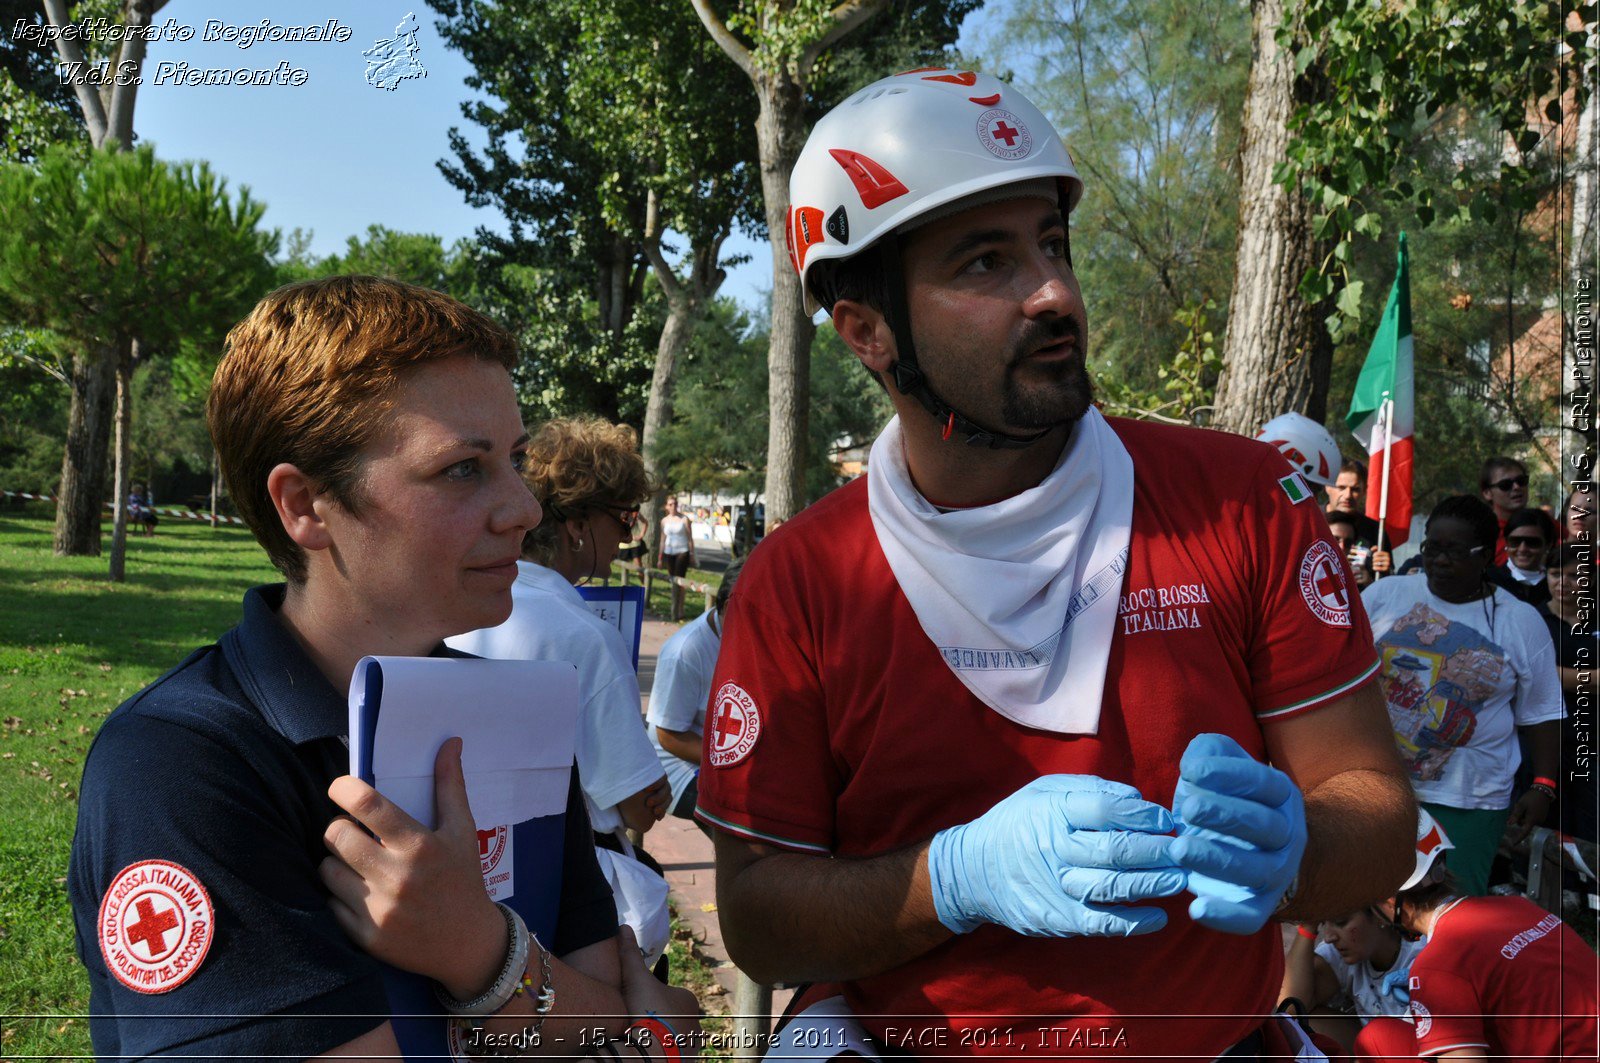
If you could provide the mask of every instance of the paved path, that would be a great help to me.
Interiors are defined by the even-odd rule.
[[[737,970],[728,959],[715,906],[713,843],[691,822],[670,816],[655,825],[644,840],[646,850],[663,865],[680,920],[703,942],[701,950],[714,965],[715,975],[728,994],[723,998],[731,1010]],[[660,648],[679,626],[670,622],[646,619],[642,631],[639,664],[642,709],[646,707],[655,672],[655,664]],[[773,1013],[779,1014],[791,995],[790,991],[774,991]]]

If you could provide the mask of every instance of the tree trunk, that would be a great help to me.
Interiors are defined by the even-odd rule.
[[[54,538],[54,552],[63,556],[97,556],[100,552],[100,523],[105,485],[105,468],[116,387],[117,352],[112,346],[80,352],[73,357],[68,435],[65,445]]]
[[[1296,104],[1311,90],[1294,76],[1292,53],[1279,47],[1274,36],[1285,17],[1285,0],[1252,0],[1253,54],[1242,125],[1240,215],[1235,274],[1213,422],[1218,428],[1251,435],[1270,419],[1285,412],[1300,412],[1319,422],[1325,421],[1332,346],[1324,321],[1330,307],[1307,304],[1297,292],[1302,276],[1319,265],[1327,251],[1312,237],[1312,208],[1298,189],[1287,189],[1273,180],[1273,168],[1284,160],[1289,139],[1288,122]]]
[[[773,265],[773,277],[768,364],[769,378],[769,436],[765,490],[766,519],[770,522],[790,518],[805,504],[804,479],[810,403],[809,380],[810,349],[815,330],[805,309],[799,281],[789,260],[785,236],[789,204],[788,179],[805,141],[802,88],[787,75],[766,73],[755,79],[760,103],[757,128],[763,190]]]
[[[210,465],[211,477],[209,497],[210,513],[210,527],[214,529],[218,526],[218,504],[220,471],[218,453],[213,445]]]
[[[130,493],[131,477],[131,385],[132,371],[138,348],[137,341],[131,341],[119,347],[115,383],[114,484],[112,495],[113,529],[109,565],[109,578],[115,582],[125,581],[125,565],[128,509],[126,502]]]
[[[659,340],[642,432],[641,447],[645,465],[655,489],[644,508],[644,516],[648,522],[647,539],[653,540],[659,536],[659,526],[669,485],[665,482],[664,465],[659,455],[659,436],[672,419],[676,365],[694,334],[702,303],[687,290],[681,290],[669,299],[669,311]],[[653,552],[657,548],[652,541],[650,548]]]

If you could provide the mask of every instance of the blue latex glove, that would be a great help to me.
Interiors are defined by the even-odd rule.
[[[1410,1001],[1409,986],[1409,966],[1405,969],[1394,969],[1385,974],[1380,984],[1380,994],[1391,998],[1404,1005],[1409,1005]]]
[[[1250,934],[1260,929],[1274,913],[1298,873],[1307,838],[1302,795],[1287,774],[1255,760],[1235,740],[1219,734],[1199,734],[1190,742],[1180,762],[1180,778],[1173,797],[1173,811],[1180,830],[1171,851],[1173,862],[1189,872],[1190,916],[1203,926],[1230,933]]]
[[[937,914],[942,924],[958,934],[991,922],[1034,937],[1126,936],[1160,930],[1168,918],[1159,908],[1126,907],[1124,903],[1176,895],[1185,888],[1186,877],[1170,859],[1172,820],[1166,809],[1142,799],[1134,787],[1088,775],[1051,775],[1035,780],[1004,799],[975,821],[939,832],[929,845],[928,866]]]

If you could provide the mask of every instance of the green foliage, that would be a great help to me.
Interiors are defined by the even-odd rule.
[[[660,446],[670,484],[724,494],[754,496],[764,489],[768,421],[768,377],[764,360],[768,341],[764,323],[754,323],[729,300],[718,300],[681,366],[674,421],[663,432]],[[894,411],[884,391],[859,364],[831,329],[822,329],[811,362],[812,407],[807,445],[806,496],[816,498],[841,483],[833,453],[869,443]]]
[[[754,104],[737,68],[708,40],[687,4],[660,5],[638,0],[520,0],[491,4],[467,0],[432,0],[442,35],[475,66],[468,83],[489,98],[464,107],[465,116],[485,129],[489,142],[479,153],[454,129],[450,141],[457,161],[440,163],[445,175],[476,205],[498,205],[510,225],[508,237],[480,231],[481,253],[473,281],[485,304],[522,337],[529,353],[522,394],[536,410],[554,413],[588,409],[614,419],[640,420],[664,315],[660,293],[648,281],[647,240],[664,237],[664,254],[717,246],[729,230],[759,228]]]
[[[1382,237],[1355,243],[1349,273],[1364,289],[1368,323],[1336,347],[1330,393],[1335,414],[1342,413],[1371,340],[1372,322],[1394,279],[1397,232],[1408,232],[1416,384],[1417,492],[1432,501],[1459,490],[1475,491],[1478,463],[1491,453],[1523,453],[1534,467],[1554,464],[1553,440],[1544,430],[1559,424],[1559,351],[1551,351],[1543,364],[1531,360],[1523,335],[1545,312],[1546,299],[1562,266],[1558,243],[1562,236],[1546,212],[1513,208],[1507,204],[1492,219],[1456,214],[1421,228],[1413,202],[1381,203]],[[1417,137],[1411,146],[1420,166],[1442,172],[1463,164],[1471,178],[1494,190],[1500,139],[1494,120],[1465,118]],[[1535,160],[1540,187],[1551,189],[1556,181],[1555,160],[1546,156]],[[1514,378],[1504,353],[1512,337],[1519,337],[1519,363]]]
[[[0,88],[0,160],[30,162],[52,144],[74,143],[82,149],[88,148],[88,138],[72,88],[61,80],[56,71],[58,57],[52,44],[25,39],[13,31],[19,22],[37,27],[45,23],[42,7],[36,0],[0,0]],[[98,0],[90,4],[78,4],[73,17],[110,14],[118,5],[112,0]]]
[[[234,199],[205,163],[172,165],[158,161],[149,146],[130,152],[91,152],[86,160],[66,147],[49,149],[36,166],[0,165],[0,212],[9,222],[0,231],[0,319],[50,331],[89,347],[109,346],[129,337],[141,339],[147,351],[171,353],[183,342],[214,343],[274,281],[268,256],[276,247],[277,234],[256,229],[264,209],[243,191]]]
[[[1333,242],[1329,260],[1302,281],[1303,295],[1315,303],[1347,286],[1353,246],[1358,237],[1375,238],[1383,231],[1383,203],[1409,205],[1419,228],[1441,216],[1490,222],[1503,210],[1528,211],[1541,193],[1535,160],[1560,113],[1559,92],[1571,85],[1581,109],[1589,88],[1575,76],[1592,49],[1586,31],[1561,33],[1570,9],[1589,27],[1595,23],[1596,3],[1573,5],[1563,0],[1398,0],[1392,3],[1353,3],[1348,0],[1299,0],[1278,39],[1295,53],[1296,70],[1324,86],[1314,101],[1300,106],[1290,124],[1295,134],[1280,181],[1299,181],[1317,208],[1316,234]],[[1476,115],[1486,119],[1509,146],[1494,145],[1488,182],[1480,171],[1483,158],[1460,157],[1436,171],[1410,150],[1419,135],[1468,122]],[[1360,304],[1346,299],[1328,322],[1336,340],[1356,325]],[[1569,49],[1558,59],[1557,36]]]
[[[1202,302],[1185,304],[1174,314],[1174,324],[1184,331],[1173,356],[1157,368],[1156,374],[1161,383],[1158,390],[1142,389],[1113,374],[1101,375],[1097,381],[1098,398],[1106,414],[1181,423],[1201,423],[1212,404],[1223,362],[1217,348],[1218,337],[1212,319],[1217,310],[1216,302],[1208,299]]]
[[[131,482],[156,485],[169,470],[181,468],[193,471],[208,470],[212,448],[209,432],[205,422],[203,396],[187,391],[173,380],[176,360],[161,360],[141,365],[135,372],[132,383],[133,405],[140,415],[134,420],[131,441]]]
[[[36,493],[53,493],[61,470],[61,442],[66,430],[66,385],[57,374],[61,370],[46,333],[0,326],[0,489]]]
[[[1091,351],[1102,366],[1101,381],[1129,391],[1127,404],[1141,410],[1170,405],[1161,371],[1184,338],[1186,314],[1206,302],[1225,309],[1232,281],[1239,197],[1236,167],[1240,117],[1250,60],[1249,9],[1233,0],[1179,0],[1156,6],[1125,0],[1072,0],[1064,5],[1046,0],[1020,0],[985,46],[1014,67],[1068,144],[1086,188],[1072,219],[1074,260],[1086,302]]]

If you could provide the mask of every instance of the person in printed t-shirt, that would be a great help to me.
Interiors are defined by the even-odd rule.
[[[1122,1052],[1149,1058],[1260,1052],[1283,968],[1275,916],[1310,921],[1384,897],[1407,872],[1414,808],[1373,681],[1377,663],[1349,571],[1310,492],[1269,445],[1221,433],[1105,419],[1090,404],[1084,305],[1071,265],[1066,218],[1083,189],[1062,142],[1043,115],[1015,87],[970,71],[919,70],[867,85],[819,121],[792,172],[789,240],[804,289],[866,368],[887,382],[897,414],[872,448],[867,473],[784,523],[751,557],[731,600],[708,716],[698,815],[716,828],[718,908],[732,959],[760,982],[810,983],[792,1023],[827,1055],[848,1032],[853,1052],[880,1046],[936,1055]]]
[[[1418,814],[1416,868],[1397,893],[1380,907],[1384,915],[1410,934],[1426,936],[1427,944],[1412,962],[1408,984],[1409,1018],[1376,1018],[1365,1026],[1355,1044],[1359,1059],[1433,1058],[1524,1061],[1544,1060],[1595,1061],[1600,1043],[1600,991],[1594,950],[1563,920],[1521,896],[1461,897],[1447,863],[1453,845],[1444,830],[1425,811]]]
[[[241,622],[118,707],[104,722],[86,759],[68,876],[79,958],[87,972],[92,1043],[99,1058],[394,1058],[398,1053],[380,961],[434,979],[442,1008],[507,1039],[540,1029],[543,1052],[568,1053],[582,1031],[621,1034],[628,1013],[696,1014],[694,996],[651,979],[628,930],[619,933],[611,894],[596,862],[576,770],[568,786],[559,913],[552,941],[539,941],[486,894],[456,738],[441,746],[434,767],[438,828],[429,830],[347,771],[348,681],[363,655],[446,655],[444,637],[506,619],[522,536],[540,521],[540,508],[518,474],[527,444],[510,372],[517,359],[515,340],[487,317],[438,292],[375,277],[336,276],[271,292],[229,335],[209,393],[207,419],[232,500],[286,582],[247,591]]]

